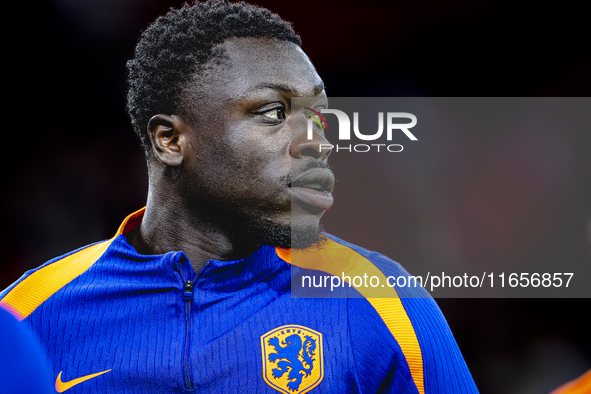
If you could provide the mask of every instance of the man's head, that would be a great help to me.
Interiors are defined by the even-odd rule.
[[[128,62],[129,84],[127,107],[134,129],[139,136],[148,156],[152,149],[146,127],[148,120],[157,113],[179,114],[183,109],[182,95],[187,83],[209,62],[222,62],[225,55],[214,47],[232,37],[250,37],[273,38],[301,45],[300,37],[294,32],[290,24],[268,10],[243,3],[232,4],[226,1],[210,1],[176,9],[159,18],[144,31],[136,47],[134,58]]]
[[[151,193],[158,195],[158,205],[175,204],[179,211],[190,212],[194,227],[217,229],[237,238],[248,237],[273,245],[303,247],[315,242],[318,237],[320,215],[332,204],[333,176],[326,166],[326,158],[319,150],[319,144],[326,142],[320,130],[311,141],[306,139],[306,117],[300,108],[291,108],[291,97],[309,97],[307,107],[324,108],[327,104],[322,81],[309,60],[299,47],[300,41],[289,24],[267,10],[242,3],[211,2],[182,7],[160,18],[144,32],[136,50],[136,57],[128,63],[129,79],[128,107],[134,127],[140,136],[148,157]]]

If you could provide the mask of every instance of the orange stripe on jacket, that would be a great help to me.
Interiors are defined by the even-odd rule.
[[[18,284],[4,297],[0,303],[11,307],[19,314],[19,321],[30,315],[35,309],[63,287],[88,269],[105,251],[111,242],[107,241],[89,247],[48,265],[32,273]]]
[[[21,320],[30,315],[37,307],[70,282],[83,273],[102,256],[114,238],[110,240],[96,244],[65,257],[33,272],[14,287],[0,302],[1,304],[10,308],[18,314],[17,318]],[[145,208],[143,208],[126,217],[115,235],[125,234],[140,224]]]
[[[591,369],[586,372],[578,378],[563,385],[558,388],[549,394],[586,394],[591,393]]]
[[[398,343],[407,361],[410,371],[419,393],[424,394],[424,378],[422,354],[413,326],[395,289],[390,287],[358,287],[357,289],[376,310]],[[387,279],[383,273],[372,262],[350,248],[329,239],[319,251],[298,250],[293,252],[293,260],[291,249],[276,248],[276,252],[279,257],[290,264],[303,268],[323,271],[340,278],[342,274],[353,277],[366,275],[380,277],[380,283],[385,283]]]

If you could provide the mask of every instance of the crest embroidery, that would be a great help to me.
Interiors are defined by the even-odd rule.
[[[301,394],[309,392],[321,382],[324,376],[322,334],[304,326],[294,325],[287,325],[276,328],[261,336],[261,344],[262,350],[264,379],[271,387],[285,394]]]

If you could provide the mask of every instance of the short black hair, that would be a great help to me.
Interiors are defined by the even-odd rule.
[[[147,124],[150,118],[158,113],[171,114],[181,114],[183,88],[205,63],[222,55],[213,48],[229,38],[249,37],[278,39],[291,42],[301,46],[301,40],[289,23],[267,9],[242,2],[232,3],[226,0],[214,0],[184,5],[180,8],[171,10],[165,15],[158,18],[142,33],[135,50],[135,57],[127,62],[128,78],[127,108],[134,130],[139,135],[147,157],[152,149],[147,131]]]

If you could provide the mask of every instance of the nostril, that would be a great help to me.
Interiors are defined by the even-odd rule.
[[[311,147],[305,147],[300,153],[301,156],[308,156],[316,158],[319,156],[319,152],[315,149]]]

